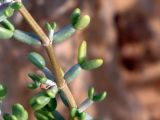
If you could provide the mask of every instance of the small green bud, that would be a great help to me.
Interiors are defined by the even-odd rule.
[[[15,2],[11,4],[10,7],[14,9],[14,10],[18,10],[22,7],[22,3],[20,2]]]
[[[15,10],[10,7],[9,7],[5,9],[4,14],[6,17],[11,17],[13,15],[14,11]]]
[[[12,107],[12,113],[15,117],[16,116],[17,119],[20,120],[28,120],[28,113],[27,112],[21,104],[14,104]]]
[[[49,31],[54,30],[56,27],[56,23],[55,22],[51,23],[46,22],[48,23],[45,24],[45,28]]]
[[[0,39],[6,40],[7,38],[7,40],[11,38],[12,38],[13,34],[13,31],[11,31],[2,27],[0,27]]]
[[[0,101],[4,99],[7,93],[7,89],[6,86],[5,86],[1,84],[0,85]]]
[[[99,67],[103,64],[103,60],[101,59],[95,59],[88,61],[84,61],[81,65],[82,68],[86,70],[90,70],[95,69]]]
[[[46,68],[45,67],[45,61],[43,57],[39,54],[35,52],[31,52],[28,56],[29,61],[31,61],[34,65],[40,69]]]
[[[88,95],[89,99],[91,99],[92,100],[94,96],[95,89],[92,87],[88,90]]]
[[[16,116],[8,114],[9,113],[5,113],[4,115],[3,113],[3,119],[6,120],[18,120],[16,117]]]
[[[79,47],[78,52],[78,63],[80,64],[85,61],[87,52],[87,42],[86,41],[82,41]]]
[[[104,100],[106,98],[107,94],[107,92],[102,92],[104,93],[100,93],[96,95],[93,97],[93,101],[99,102]]]
[[[83,15],[85,16],[80,16],[77,22],[74,26],[74,28],[80,30],[85,28],[89,25],[90,21],[90,17],[87,15]]]

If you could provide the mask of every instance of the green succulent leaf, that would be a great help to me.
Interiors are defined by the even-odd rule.
[[[74,26],[75,29],[81,30],[85,28],[89,25],[90,21],[90,17],[87,15],[83,15],[85,16],[80,16],[77,22]]]
[[[44,107],[50,102],[51,98],[46,95],[45,91],[43,91],[35,95],[30,99],[29,103],[34,111],[40,110],[40,109]]]
[[[53,114],[55,118],[55,120],[65,120],[63,116],[57,111],[55,110],[53,113]]]
[[[11,31],[14,31],[15,27],[14,29],[14,25],[9,21],[10,20],[4,19],[1,23],[2,26],[7,29]]]
[[[60,91],[60,97],[65,106],[69,107],[69,105],[66,97],[65,96],[63,91]]]
[[[0,39],[4,40],[8,40],[8,39],[12,38],[13,34],[13,31],[7,29],[2,27],[0,27]]]
[[[79,64],[77,64],[73,66],[65,73],[64,78],[67,82],[68,84],[74,80],[79,74],[81,70],[81,68]]]
[[[5,97],[7,93],[7,90],[6,86],[5,86],[1,84],[0,85],[0,101],[2,101]]]
[[[93,87],[89,88],[88,93],[89,100],[90,98],[92,100],[94,96],[95,89]]]
[[[39,110],[35,112],[35,115],[38,120],[54,120],[54,116],[53,115],[50,111],[44,110]]]
[[[107,92],[102,92],[104,93],[100,93],[96,95],[93,97],[93,101],[99,102],[104,100],[106,98],[107,94]]]
[[[72,12],[71,19],[72,25],[74,26],[77,22],[80,16],[81,11],[79,10],[81,9],[77,8]]]
[[[15,30],[13,36],[15,39],[16,40],[17,40],[21,42],[25,43],[29,45],[41,45],[41,42],[36,38],[27,33],[20,30]]]
[[[87,42],[86,41],[82,41],[78,49],[78,62],[79,64],[83,63],[86,59],[87,49]]]
[[[90,70],[95,69],[99,67],[103,64],[103,60],[101,59],[95,59],[88,61],[84,61],[81,65],[82,68],[86,70]]]
[[[3,119],[6,120],[18,120],[16,117],[16,116],[8,114],[9,113],[5,113],[4,115],[3,113]]]
[[[12,107],[12,113],[15,117],[16,116],[17,119],[20,120],[28,120],[28,113],[27,112],[21,104],[14,104]]]
[[[28,56],[29,61],[31,61],[34,65],[40,69],[41,69],[45,68],[46,64],[45,66],[45,61],[43,57],[39,54],[35,52],[31,52]]]
[[[28,88],[32,90],[37,88],[39,85],[35,83],[29,83],[27,86]]]
[[[46,83],[47,79],[47,78],[41,75],[38,75],[33,73],[29,73],[28,76],[35,82],[42,83]]]
[[[57,44],[58,43],[62,42],[66,39],[73,35],[74,34],[76,30],[74,29],[72,25],[67,25],[69,26],[66,26],[57,32],[55,33],[53,39],[54,37],[53,42]]]

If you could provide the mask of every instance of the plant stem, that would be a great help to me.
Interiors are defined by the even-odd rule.
[[[73,97],[71,92],[66,83],[65,82],[65,81],[62,75],[60,70],[61,68],[56,58],[54,48],[52,45],[53,44],[47,44],[50,43],[50,39],[48,37],[43,31],[42,29],[33,18],[28,11],[23,5],[20,10],[19,8],[19,11],[21,14],[32,28],[40,38],[43,45],[46,45],[44,46],[47,53],[49,57],[49,59],[51,63],[52,71],[55,76],[57,85],[60,90],[63,91],[68,101],[69,105],[70,108],[75,107],[77,107],[74,97]],[[20,0],[15,0],[18,1]]]

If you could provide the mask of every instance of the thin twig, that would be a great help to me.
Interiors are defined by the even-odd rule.
[[[49,59],[51,63],[52,71],[55,76],[57,85],[60,90],[63,91],[68,101],[69,105],[70,108],[75,107],[77,107],[74,97],[73,97],[71,92],[66,83],[65,82],[65,81],[62,75],[60,70],[61,68],[57,60],[55,55],[54,48],[51,43],[50,45],[49,42],[50,44],[50,39],[48,37],[43,31],[42,29],[33,18],[28,11],[23,5],[20,10],[19,8],[19,11],[21,14],[32,28],[40,38],[43,45],[46,45],[44,46],[47,53],[49,57]],[[19,1],[21,0],[17,0],[15,1]]]

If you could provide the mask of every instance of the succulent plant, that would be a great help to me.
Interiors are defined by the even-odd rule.
[[[42,57],[42,55],[36,52],[32,52],[28,54],[28,60],[40,70],[41,70],[43,74],[38,74],[31,72],[27,75],[33,81],[26,86],[30,89],[33,90],[37,88],[40,88],[38,92],[29,100],[29,104],[30,104],[34,112],[35,118],[38,120],[66,120],[57,110],[57,95],[60,95],[60,97],[63,102],[70,110],[69,115],[69,119],[74,120],[76,119],[81,120],[93,120],[93,117],[88,114],[85,110],[91,105],[95,102],[99,102],[105,99],[107,93],[103,92],[95,95],[95,90],[93,87],[88,89],[88,98],[78,106],[77,105],[73,96],[68,86],[80,73],[83,70],[91,70],[95,69],[99,67],[103,64],[103,60],[99,58],[94,59],[90,60],[87,59],[87,41],[82,41],[78,49],[77,58],[77,63],[68,70],[64,72],[57,61],[52,44],[57,44],[62,42],[74,34],[78,30],[82,30],[88,26],[90,22],[90,16],[81,14],[80,8],[76,8],[72,13],[71,18],[71,23],[60,29],[60,30],[56,31],[56,23],[54,22],[46,23],[45,27],[48,33],[46,35],[43,31],[33,18],[20,0],[13,0],[7,1],[1,0],[0,13],[0,40],[7,40],[12,38],[26,44],[30,45],[39,46],[43,46],[48,54],[51,65],[52,66],[48,67],[45,61],[46,58]],[[26,32],[21,30],[16,29],[12,23],[7,19],[12,16],[15,11],[19,11],[32,27],[35,33]],[[12,113],[3,113],[3,120],[29,120],[28,114],[24,107],[18,103],[12,106]],[[7,91],[6,87],[0,84],[0,103],[5,98]]]

